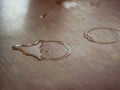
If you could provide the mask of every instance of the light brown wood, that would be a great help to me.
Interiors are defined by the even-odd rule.
[[[78,8],[72,8],[68,10],[65,9],[56,4],[57,0],[0,0],[0,90],[120,90],[120,42],[112,44],[106,44],[108,45],[94,43],[90,42],[83,37],[84,32],[89,30],[95,27],[106,27],[115,28],[120,30],[120,0],[102,0],[99,6],[92,10],[81,10]],[[51,40],[64,41],[72,47],[72,54],[68,57],[62,60],[56,61],[37,61],[35,58],[27,56],[17,51],[13,51],[11,47],[16,44],[26,44],[33,43],[40,40]],[[40,16],[45,14],[45,17],[41,19]]]

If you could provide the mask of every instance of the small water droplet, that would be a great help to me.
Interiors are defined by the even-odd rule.
[[[72,51],[71,47],[69,47],[65,42],[59,41],[55,41],[49,40],[47,41],[41,40],[37,42],[32,44],[24,45],[26,44],[19,45],[15,45],[11,48],[13,48],[13,50],[18,50],[22,52],[24,54],[30,56],[32,56],[38,59],[39,60],[59,60],[63,59],[67,57],[71,54],[71,49]]]
[[[42,14],[44,15],[40,15],[40,19],[42,19],[46,17],[48,15],[46,14]]]
[[[118,32],[120,32],[120,30],[111,28],[103,27],[98,27],[100,28],[95,28],[91,29],[88,31],[84,33],[84,37],[91,42],[102,44],[107,44],[118,43],[116,42],[120,41]]]

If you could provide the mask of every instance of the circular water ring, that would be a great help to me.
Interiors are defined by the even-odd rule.
[[[120,32],[120,30],[112,28],[102,27],[98,27],[100,28],[95,28],[88,30],[90,31],[84,32],[84,35],[83,36],[88,40],[91,42],[102,44],[110,44],[117,43],[119,40],[120,42],[119,35],[117,32]],[[110,31],[115,34],[116,34],[116,40],[108,41],[107,42],[97,41],[94,39],[93,38],[93,37],[89,35],[91,32],[94,32],[101,29],[102,31],[102,29]]]

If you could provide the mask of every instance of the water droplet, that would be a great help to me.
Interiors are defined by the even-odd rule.
[[[91,29],[88,31],[84,33],[84,37],[91,42],[102,44],[108,44],[117,43],[120,39],[119,40],[119,36],[118,32],[120,32],[120,30],[111,28],[103,27],[98,27],[100,28],[95,28]]]
[[[55,41],[49,40],[47,41],[41,40],[37,42],[32,44],[24,45],[26,44],[19,45],[15,45],[11,48],[13,48],[13,50],[18,50],[22,52],[24,54],[30,56],[32,56],[38,59],[39,60],[59,60],[63,59],[67,57],[71,54],[71,49],[72,51],[71,47],[69,47],[65,42],[59,41]]]
[[[48,15],[46,14],[42,14],[44,15],[40,15],[40,19],[42,19],[46,17]]]

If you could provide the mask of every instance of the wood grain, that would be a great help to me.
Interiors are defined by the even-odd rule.
[[[67,10],[56,4],[57,0],[9,0],[11,1],[5,0],[0,0],[0,90],[120,90],[120,42],[112,44],[104,45],[93,43],[89,41],[83,37],[84,32],[92,28],[99,27],[108,27],[115,28],[120,30],[120,0],[102,0],[99,6],[92,10],[80,10],[80,8],[72,8]],[[72,53],[69,57],[59,61],[38,61],[34,58],[26,56],[19,52],[13,51],[11,47],[16,44],[26,44],[33,43],[40,40],[52,40],[63,41],[69,44],[72,48]],[[40,15],[44,15],[47,14],[43,19],[40,19]]]

